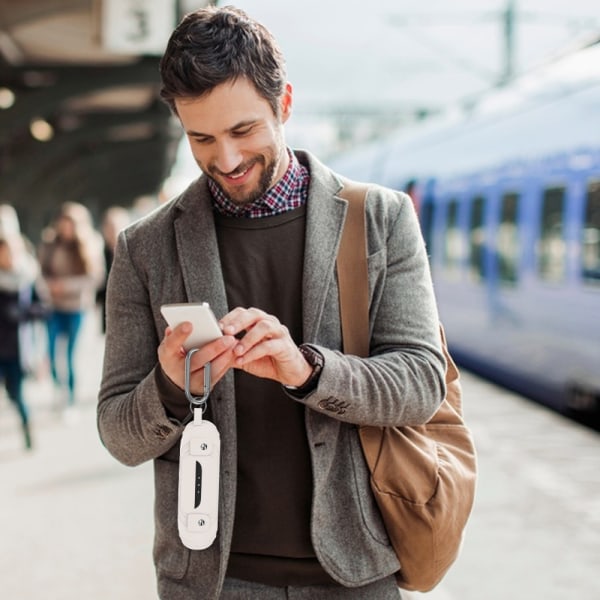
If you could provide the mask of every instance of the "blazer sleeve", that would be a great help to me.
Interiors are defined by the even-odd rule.
[[[168,451],[179,439],[182,429],[181,425],[169,419],[161,399],[156,373],[158,368],[157,351],[159,337],[142,268],[131,257],[125,233],[121,233],[118,242],[107,286],[107,327],[102,380],[98,398],[97,421],[101,440],[111,454],[124,464],[133,466],[162,455]]]
[[[397,426],[422,424],[429,420],[445,396],[445,360],[441,347],[439,320],[427,255],[418,220],[411,201],[405,194],[376,187],[370,189],[367,199],[367,225],[370,301],[370,351],[368,359],[347,355],[316,340],[314,346],[324,355],[324,365],[317,388],[300,401],[316,411],[340,420],[361,425]],[[337,301],[337,285],[331,301]]]

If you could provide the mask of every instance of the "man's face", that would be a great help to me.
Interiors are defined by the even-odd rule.
[[[214,181],[232,201],[240,205],[251,203],[261,196],[283,176],[289,161],[284,140],[283,125],[291,113],[291,87],[288,83],[281,99],[279,116],[273,114],[270,104],[258,94],[253,85],[246,79],[240,79],[233,82],[227,82],[216,87],[208,94],[199,98],[175,100],[178,115],[188,138],[193,155],[201,170]]]

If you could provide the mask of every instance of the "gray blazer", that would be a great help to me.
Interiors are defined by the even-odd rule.
[[[335,260],[348,202],[336,196],[342,185],[339,177],[306,152],[295,153],[311,174],[307,212],[302,304],[304,341],[316,345],[326,359],[317,389],[299,402],[306,404],[306,427],[313,468],[313,497],[311,533],[315,551],[325,570],[341,584],[356,588],[396,572],[399,566],[369,488],[369,476],[357,433],[356,424],[402,425],[424,423],[435,411],[445,394],[445,364],[440,345],[438,318],[427,258],[417,219],[408,196],[376,186],[370,188],[367,203],[371,342],[369,359],[342,354]],[[219,259],[210,194],[202,176],[181,195],[121,232],[108,284],[106,348],[98,408],[98,425],[101,438],[109,452],[126,465],[136,465],[153,459],[156,485],[154,555],[160,596],[172,600],[192,598],[218,599],[227,564],[232,533],[236,491],[236,446],[234,382],[231,371],[218,383],[211,394],[213,417],[222,439],[219,530],[215,543],[204,551],[190,551],[180,543],[177,528],[178,444],[183,427],[166,416],[156,381],[157,348],[166,326],[159,309],[163,303],[208,301],[218,317],[229,312]]]

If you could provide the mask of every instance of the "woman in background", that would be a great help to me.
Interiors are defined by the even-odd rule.
[[[76,382],[74,360],[74,352],[83,320],[87,312],[94,306],[96,293],[104,278],[104,263],[102,253],[102,240],[100,234],[94,229],[90,213],[84,205],[73,202],[67,202],[62,205],[59,213],[52,225],[43,232],[39,252],[42,275],[48,291],[51,308],[48,323],[49,358],[51,374],[56,385],[61,389],[66,383],[67,393],[67,408],[72,409],[75,404]],[[59,338],[64,338],[66,351],[64,357],[66,379],[59,374],[57,351]]]
[[[45,315],[45,310],[36,291],[36,282],[39,272],[39,268],[36,259],[26,248],[26,242],[21,234],[16,213],[10,205],[1,205],[0,211],[0,378],[4,383],[8,396],[18,411],[22,426],[26,449],[32,448],[29,411],[24,397],[23,384],[26,373],[26,365],[30,364],[30,359],[33,354],[39,354],[38,349],[31,347],[31,337],[27,335],[27,327],[36,319],[42,319]]]

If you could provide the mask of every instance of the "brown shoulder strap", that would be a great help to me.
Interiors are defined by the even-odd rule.
[[[338,195],[349,202],[337,259],[337,267],[343,343],[344,352],[363,357],[369,356],[369,299],[367,257],[365,207],[368,186],[344,179],[344,186]]]

